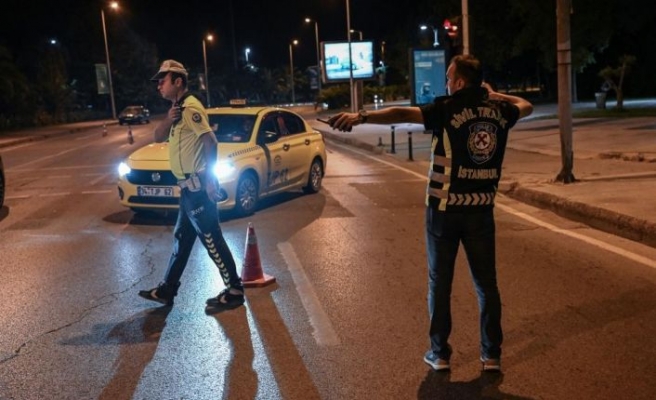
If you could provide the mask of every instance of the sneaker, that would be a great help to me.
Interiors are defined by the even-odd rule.
[[[241,294],[235,294],[231,293],[229,288],[227,288],[222,291],[215,297],[207,299],[206,304],[206,313],[216,313],[236,308],[244,304],[245,298],[243,292],[243,288]]]
[[[173,290],[167,283],[160,283],[157,287],[152,289],[139,291],[138,295],[143,298],[163,304],[165,306],[172,306],[174,303],[174,298],[177,293],[177,287]]]
[[[491,358],[481,357],[480,360],[482,363],[482,367],[483,371],[496,372],[500,372],[501,370],[500,363],[500,359],[496,358]]]
[[[423,359],[425,363],[429,365],[433,370],[438,371],[446,371],[450,370],[450,363],[448,359],[444,359],[440,358],[437,354],[431,350],[428,350]]]

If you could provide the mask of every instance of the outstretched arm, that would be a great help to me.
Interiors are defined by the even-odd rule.
[[[329,118],[328,122],[333,129],[337,129],[341,131],[349,131],[354,126],[364,123],[382,124],[401,123],[414,123],[423,124],[424,122],[420,107],[390,107],[384,109],[367,112],[366,122],[359,113],[351,113],[343,112]]]

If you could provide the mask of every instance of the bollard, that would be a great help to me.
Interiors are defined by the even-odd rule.
[[[107,136],[107,129],[106,124],[107,123],[103,122],[103,130],[102,135],[103,137]]]
[[[382,137],[379,137],[378,145],[376,146],[380,147],[384,147],[384,145],[382,141]]]
[[[396,154],[395,149],[395,127],[393,124],[391,127],[391,149],[390,153],[392,154]]]
[[[132,126],[128,125],[128,142],[130,145],[134,144],[134,140],[132,132],[131,127]]]
[[[408,152],[409,156],[408,160],[410,161],[414,161],[413,156],[412,136],[412,131],[409,131],[408,134]]]

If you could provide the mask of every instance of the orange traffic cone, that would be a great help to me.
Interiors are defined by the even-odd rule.
[[[273,277],[263,273],[261,265],[256,235],[252,223],[249,223],[247,233],[244,261],[242,271],[242,282],[245,287],[262,287],[275,282],[275,277]]]
[[[128,126],[128,142],[129,144],[133,144],[134,142],[133,134],[132,133],[131,126]]]

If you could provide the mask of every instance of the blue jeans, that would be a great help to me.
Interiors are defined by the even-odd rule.
[[[428,305],[430,320],[430,328],[429,332],[431,348],[440,358],[449,359],[451,351],[448,341],[452,326],[450,302],[455,263],[460,241],[463,244],[476,290],[480,315],[481,356],[488,358],[500,358],[503,338],[501,323],[501,302],[496,278],[495,255],[495,226],[493,210],[475,213],[456,213],[436,211],[431,207],[426,208],[426,234],[429,277]]]
[[[242,282],[236,271],[236,266],[231,252],[221,232],[216,204],[210,200],[204,188],[196,192],[192,192],[185,188],[181,190],[180,206],[176,224],[174,230],[174,244],[165,278],[165,282],[172,287],[177,287],[188,260],[197,236],[198,237],[219,270],[222,279],[226,287],[242,289]]]

